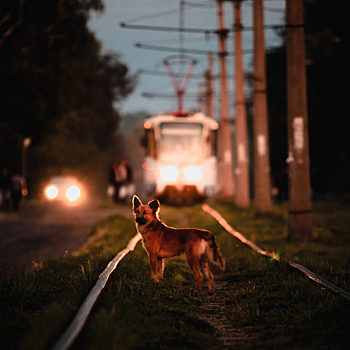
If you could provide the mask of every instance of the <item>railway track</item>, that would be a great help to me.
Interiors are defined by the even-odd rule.
[[[83,328],[94,305],[112,273],[116,268],[121,260],[130,252],[133,251],[136,245],[141,238],[140,234],[136,234],[129,242],[126,248],[119,252],[106,268],[100,276],[99,279],[82,304],[70,325],[57,342],[52,350],[65,350],[70,348]],[[240,233],[233,229],[219,213],[204,203],[202,209],[218,221],[225,229],[229,233],[260,254],[279,261],[283,260],[286,263],[304,273],[307,277],[316,282],[321,284],[346,299],[350,301],[350,293],[349,293],[325,280],[311,271],[300,265],[277,256],[273,253],[263,250],[252,242],[248,240]],[[230,329],[230,325],[225,323],[225,315],[221,312],[219,317],[215,317],[206,320],[212,325],[216,332],[218,339],[222,341],[223,345],[236,345],[245,340],[246,338],[242,330]],[[219,305],[213,304],[212,307],[222,307]],[[218,287],[218,291],[223,288]]]

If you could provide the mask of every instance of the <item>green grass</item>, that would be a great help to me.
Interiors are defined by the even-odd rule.
[[[231,348],[250,349],[347,349],[350,339],[348,328],[350,321],[350,302],[326,288],[312,281],[298,271],[285,264],[260,255],[225,231],[217,222],[199,206],[184,208],[161,207],[160,218],[170,225],[206,228],[213,232],[227,264],[225,272],[212,266],[215,282],[220,286],[214,296],[200,295],[195,291],[195,281],[186,261],[178,258],[166,263],[164,279],[159,285],[150,279],[150,267],[147,256],[140,243],[119,263],[94,307],[86,325],[72,348],[81,349],[221,349],[209,320],[224,313],[226,324],[243,332],[245,340]],[[114,216],[101,220],[96,224],[89,240],[77,255],[49,261],[7,278],[2,276],[0,280],[0,344],[7,349],[50,349],[68,326],[82,302],[108,263],[128,242],[136,233],[132,219],[121,216]],[[299,263],[334,284],[350,292],[350,210],[348,206],[336,206],[316,205],[313,217],[314,223],[313,238],[310,242],[287,241],[287,208],[283,206],[275,207],[271,218],[254,218],[253,208],[241,209],[229,203],[214,201],[208,204],[221,213],[236,230],[265,250],[277,252],[284,258]]]

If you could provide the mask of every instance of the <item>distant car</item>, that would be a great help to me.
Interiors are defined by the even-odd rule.
[[[49,201],[59,201],[69,203],[81,203],[83,196],[83,186],[79,182],[77,178],[73,176],[53,176],[45,187],[44,192],[45,198]]]

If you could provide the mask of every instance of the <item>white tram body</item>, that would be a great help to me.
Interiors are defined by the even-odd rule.
[[[146,149],[145,161],[143,165],[144,171],[144,186],[148,196],[162,197],[172,202],[178,199],[179,203],[185,203],[184,198],[202,197],[213,196],[217,191],[217,162],[216,137],[218,126],[214,119],[208,117],[201,113],[196,113],[188,116],[160,115],[149,118],[144,122],[145,134],[144,145]]]

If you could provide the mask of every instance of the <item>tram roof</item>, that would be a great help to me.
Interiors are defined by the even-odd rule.
[[[211,118],[200,112],[183,117],[179,117],[171,114],[161,114],[148,118],[145,120],[145,124],[148,123],[152,123],[148,126],[150,127],[158,125],[163,122],[172,122],[185,123],[198,122],[209,125],[210,126],[214,129],[218,128],[218,123],[212,118]]]

